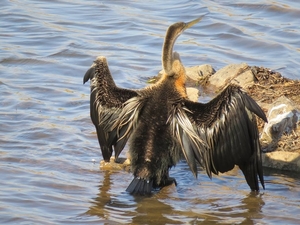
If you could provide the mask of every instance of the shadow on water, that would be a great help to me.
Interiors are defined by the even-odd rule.
[[[125,192],[115,192],[111,175],[117,175],[108,171],[104,171],[104,178],[99,187],[99,192],[93,200],[91,206],[85,214],[89,216],[95,216],[105,223],[109,224],[116,223],[145,224],[180,224],[184,223],[199,224],[216,224],[221,222],[225,224],[255,224],[263,218],[262,209],[265,204],[262,194],[251,192],[242,196],[236,200],[227,202],[228,206],[219,196],[215,197],[213,193],[209,196],[203,196],[203,199],[196,196],[194,198],[181,196],[181,195],[174,186],[167,187],[149,197],[132,196]],[[198,192],[199,196],[203,195],[200,189]],[[234,193],[226,194],[233,195]]]

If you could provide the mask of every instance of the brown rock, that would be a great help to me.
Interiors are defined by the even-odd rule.
[[[115,158],[113,157],[111,157],[110,162],[106,162],[103,160],[100,161],[100,168],[103,170],[124,170],[129,171],[130,169],[130,159],[123,158],[119,158],[118,162],[115,162]]]
[[[215,86],[218,92],[219,91],[221,90],[230,83],[236,84],[242,87],[243,88],[247,87],[253,84],[255,79],[255,78],[250,67],[245,63],[240,63],[242,64],[232,64],[228,65],[217,71],[214,75],[210,77],[209,82],[209,84]]]
[[[191,67],[185,67],[187,76],[193,80],[196,81],[200,81],[204,79],[209,78],[213,73],[214,75],[215,71],[212,66],[208,64],[204,64],[204,65],[195,66]]]
[[[199,90],[197,88],[187,87],[186,89],[188,97],[190,100],[195,102],[198,101],[199,94]]]
[[[267,167],[272,168],[283,170],[300,172],[300,154],[295,152],[275,151],[273,152],[271,152],[263,154],[263,166]]]

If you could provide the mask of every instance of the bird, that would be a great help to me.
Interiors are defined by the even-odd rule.
[[[125,191],[135,195],[150,195],[155,191],[172,184],[178,185],[176,180],[169,176],[169,170],[173,167],[184,157],[191,171],[196,178],[200,167],[204,169],[210,178],[215,174],[227,172],[238,166],[243,173],[246,181],[252,191],[260,191],[259,180],[265,190],[262,164],[261,147],[259,141],[259,134],[256,122],[256,116],[267,122],[266,115],[260,107],[239,85],[229,84],[215,97],[207,103],[189,101],[185,87],[186,75],[185,69],[178,53],[172,50],[176,40],[183,31],[197,23],[203,18],[203,16],[189,22],[178,22],[171,25],[167,29],[162,50],[162,59],[163,75],[156,83],[141,89],[133,90],[118,87],[115,83],[111,74],[106,57],[98,56],[84,76],[83,83],[90,81],[91,92],[90,97],[90,117],[95,126],[104,161],[109,162],[114,151],[116,161],[128,141],[133,179]]]

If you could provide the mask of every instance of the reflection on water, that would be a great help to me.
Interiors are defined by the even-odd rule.
[[[176,178],[178,186],[166,187],[149,198],[133,197],[124,191],[132,179],[132,175],[124,171],[101,171],[98,164],[101,155],[92,123],[89,117],[89,86],[82,84],[83,75],[97,55],[106,55],[116,83],[124,88],[140,88],[145,86],[145,81],[161,70],[161,50],[166,28],[176,21],[189,21],[209,12],[202,21],[180,36],[175,47],[185,65],[190,66],[207,63],[218,69],[229,63],[245,62],[252,65],[269,67],[291,78],[298,78],[300,43],[299,21],[300,7],[298,1],[281,0],[277,1],[205,1],[156,1],[149,3],[142,1],[107,1],[59,0],[55,1],[35,0],[13,1],[3,0],[1,4],[0,13],[0,177],[0,224],[27,224],[116,224],[120,223],[143,224],[221,223],[226,224],[299,224],[300,202],[300,183],[299,174],[270,171],[265,171],[266,190],[258,194],[251,193],[240,172],[214,177],[212,181],[202,172],[196,180],[192,175],[186,163],[182,162],[171,171],[171,176]]]
[[[276,223],[280,224],[278,218],[282,217],[282,221],[287,221],[291,224],[297,224],[298,218],[294,216],[290,218],[286,214],[287,209],[280,209],[281,215],[277,216],[273,210],[280,210],[277,206],[281,204],[279,201],[292,194],[298,195],[297,191],[299,183],[296,178],[297,175],[291,177],[278,174],[274,176],[271,172],[267,170],[267,178],[266,183],[274,191],[271,195],[268,190],[260,193],[252,192],[245,190],[234,190],[230,188],[218,185],[219,181],[214,179],[209,183],[205,182],[189,181],[196,186],[189,187],[189,183],[184,188],[172,186],[163,188],[160,192],[154,194],[150,197],[132,196],[127,194],[124,190],[126,181],[121,183],[123,190],[117,187],[122,178],[126,172],[120,171],[121,174],[109,171],[103,171],[103,179],[98,187],[98,191],[97,196],[93,198],[91,205],[85,215],[98,217],[109,224],[114,222],[136,224],[178,224],[189,223],[196,224],[200,223],[205,224],[209,223],[236,224],[265,224]],[[180,185],[186,178],[180,176],[189,170],[185,163],[180,163],[179,168],[185,172],[180,171],[177,178],[180,187],[186,185]],[[299,211],[299,205],[298,201],[292,201],[290,210],[295,212]],[[242,183],[242,174],[236,174],[237,178],[236,182]],[[206,175],[202,173],[199,179],[205,180]],[[266,208],[271,213],[266,213]],[[188,179],[194,179],[191,175]],[[217,181],[217,185],[212,183]],[[233,182],[232,186],[237,185]],[[299,199],[299,195],[295,197]]]

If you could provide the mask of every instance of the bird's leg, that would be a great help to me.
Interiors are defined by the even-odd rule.
[[[177,185],[177,183],[175,178],[171,177],[170,177],[166,180],[165,181],[165,186],[166,186],[170,185],[174,183],[176,187]]]
[[[166,178],[162,180],[159,186],[162,188],[163,187],[171,185],[174,183],[176,187],[177,185],[177,183],[175,178],[167,176]]]

